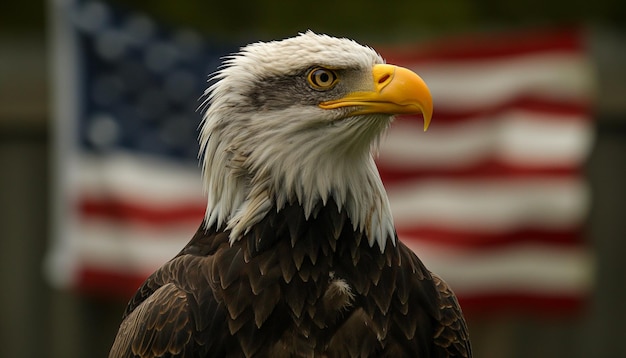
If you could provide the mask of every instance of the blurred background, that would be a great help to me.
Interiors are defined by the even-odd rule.
[[[129,296],[149,271],[175,254],[192,235],[202,215],[203,205],[195,156],[198,107],[207,76],[217,68],[220,57],[250,42],[288,37],[307,29],[355,39],[378,48],[389,61],[413,68],[427,80],[435,98],[435,116],[430,131],[423,135],[410,118],[401,121],[389,134],[378,161],[393,204],[399,233],[432,270],[444,276],[456,290],[466,312],[476,357],[626,357],[626,305],[626,189],[626,52],[625,3],[615,0],[553,2],[444,0],[436,2],[319,1],[305,5],[287,1],[226,2],[116,1],[32,1],[0,3],[0,278],[4,288],[0,297],[0,345],[6,357],[106,357]]]

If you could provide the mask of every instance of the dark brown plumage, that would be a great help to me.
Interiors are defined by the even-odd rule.
[[[131,300],[110,357],[249,357],[254,356],[269,357],[320,356],[339,357],[471,357],[468,334],[456,299],[444,281],[430,273],[410,250],[400,242],[395,246],[389,243],[383,253],[376,247],[370,247],[361,233],[354,231],[348,217],[332,202],[315,207],[315,215],[307,221],[300,206],[291,204],[278,212],[272,212],[232,246],[228,243],[228,232],[201,227],[191,241],[179,254],[150,277]],[[336,288],[346,282],[351,292]]]

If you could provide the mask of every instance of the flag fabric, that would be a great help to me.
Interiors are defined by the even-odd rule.
[[[421,121],[411,117],[399,118],[385,137],[377,160],[390,200],[399,238],[412,248],[431,270],[438,273],[454,288],[466,312],[527,311],[575,312],[584,302],[592,285],[593,259],[583,233],[590,197],[583,170],[593,139],[593,124],[590,112],[593,78],[582,31],[569,29],[442,40],[399,47],[375,46],[389,62],[411,68],[421,75],[431,88],[435,106],[432,126],[423,134]],[[239,46],[211,41],[189,30],[165,29],[146,16],[119,12],[98,1],[58,7],[57,45],[67,50],[57,56],[57,73],[74,75],[57,77],[56,91],[63,90],[57,101],[57,163],[54,237],[45,267],[52,283],[89,293],[127,299],[148,275],[173,256],[186,244],[202,221],[205,205],[197,157],[197,129],[202,116],[197,110],[209,74],[218,68],[222,56],[237,50]]]
[[[592,66],[585,48],[584,33],[580,28],[451,39],[402,50],[389,50],[387,61],[408,66],[421,74],[431,89],[434,100],[433,126],[425,133],[421,133],[418,121],[405,120],[393,126],[381,151],[378,164],[390,198],[399,236],[421,257],[432,271],[440,273],[455,290],[464,309],[469,312],[502,310],[556,312],[572,312],[583,305],[591,289],[593,273],[593,257],[584,235],[586,218],[590,203],[590,194],[584,173],[584,167],[593,143],[594,126],[590,108],[594,86]]]

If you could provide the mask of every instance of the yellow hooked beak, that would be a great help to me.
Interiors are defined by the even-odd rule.
[[[334,109],[344,107],[356,107],[351,115],[370,114],[376,113],[385,114],[422,114],[424,119],[424,131],[428,130],[433,110],[432,97],[426,84],[417,74],[405,68],[386,64],[377,64],[372,69],[374,87],[373,91],[359,91],[350,93],[342,98],[323,102],[318,105],[324,109]]]

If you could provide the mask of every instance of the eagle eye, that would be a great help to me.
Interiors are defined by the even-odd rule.
[[[308,74],[307,79],[309,84],[313,89],[320,90],[328,90],[332,88],[338,81],[338,77],[335,71],[324,68],[318,67],[311,70]]]

